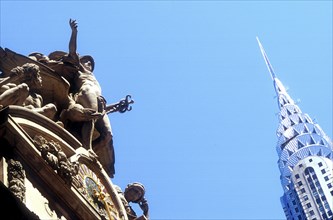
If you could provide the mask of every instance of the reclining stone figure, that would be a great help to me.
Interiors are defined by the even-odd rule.
[[[44,105],[42,96],[34,91],[42,86],[42,81],[41,77],[39,73],[39,67],[36,65],[31,63],[27,63],[11,70],[11,75],[7,77],[0,78],[0,108],[10,105],[14,105],[23,106],[34,111],[39,113],[51,119],[53,119],[57,111],[56,107],[53,103],[49,103]]]

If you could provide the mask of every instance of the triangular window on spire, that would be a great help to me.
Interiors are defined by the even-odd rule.
[[[323,155],[322,150],[323,149],[320,149],[317,154],[318,156],[322,156]]]
[[[313,155],[310,149],[309,148],[308,156],[312,156]]]
[[[330,153],[326,156],[327,158],[332,160],[333,158],[333,154],[331,153]]]
[[[317,132],[314,126],[312,132],[312,133],[317,134]]]
[[[287,150],[287,151],[290,157],[293,153],[293,152],[288,149]]]
[[[300,134],[295,128],[293,129],[294,135],[294,136],[298,136]]]
[[[306,123],[312,123],[312,121],[310,117],[308,116],[310,115],[304,114],[304,116]]]
[[[304,122],[302,117],[300,115],[299,117],[299,123],[303,123]],[[297,112],[296,111],[296,113],[297,113]]]
[[[315,142],[312,136],[310,136],[310,143],[308,144],[315,144]]]
[[[325,145],[324,141],[322,140],[324,139],[321,139],[319,144],[321,145]]]
[[[304,145],[299,139],[297,145],[298,143],[298,149],[300,149],[304,147]]]
[[[309,133],[309,131],[307,127],[305,125],[304,128],[303,133]]]
[[[285,102],[282,95],[280,95],[279,98],[279,102],[281,105],[282,106],[286,105],[285,104]]]

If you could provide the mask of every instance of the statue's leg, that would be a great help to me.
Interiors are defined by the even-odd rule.
[[[56,106],[52,103],[49,103],[45,105],[45,106],[37,108],[32,108],[32,110],[41,114],[47,117],[52,120],[53,120],[55,115],[57,111],[57,110]]]
[[[115,171],[114,165],[115,163],[115,155],[112,136],[111,127],[107,115],[104,115],[104,117],[97,120],[95,124],[95,127],[97,131],[98,131],[100,135],[97,139],[93,141],[93,148],[94,152],[98,155],[100,161],[106,171],[111,177],[114,175]]]
[[[107,115],[104,115],[103,118],[98,119],[95,124],[95,127],[97,131],[98,131],[100,135],[97,139],[93,141],[93,149],[98,151],[101,148],[110,146],[110,144],[108,143],[112,142],[112,132],[110,123]]]
[[[90,121],[84,122],[81,130],[82,140],[82,144],[84,148],[88,150],[92,150],[92,140],[94,129],[94,120],[92,120]]]

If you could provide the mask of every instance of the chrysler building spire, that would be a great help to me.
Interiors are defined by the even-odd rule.
[[[282,83],[276,76],[267,56],[258,38],[257,39],[260,49],[272,78],[278,99],[278,103],[280,111],[279,116],[280,121],[277,131],[278,140],[276,147],[279,159],[278,164],[281,175],[280,180],[284,192],[280,199],[284,211],[287,219],[324,220],[333,219],[333,149],[332,142],[318,124],[314,123],[307,114],[302,113],[300,109],[288,94]]]
[[[288,103],[288,104],[292,104],[294,105],[295,103],[291,98],[287,92],[287,91],[283,85],[280,81],[276,76],[274,70],[272,66],[260,41],[258,37],[256,38],[260,48],[262,54],[268,69],[270,73],[272,79],[274,83],[275,90],[279,99],[278,98],[280,110],[282,106]]]

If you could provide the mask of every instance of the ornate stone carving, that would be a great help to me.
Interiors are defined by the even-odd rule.
[[[26,106],[32,110],[42,114],[55,121],[66,129],[76,137],[87,150],[93,150],[109,176],[112,178],[115,172],[114,168],[115,158],[113,144],[112,129],[107,114],[115,112],[123,113],[131,110],[131,106],[134,102],[130,95],[116,103],[107,105],[106,101],[102,95],[102,91],[100,85],[93,73],[95,64],[93,57],[89,55],[80,56],[77,52],[77,22],[70,19],[69,24],[71,31],[68,52],[58,51],[54,51],[47,56],[39,52],[32,53],[27,57],[16,53],[7,49],[3,50],[0,46],[0,72],[1,70],[0,79],[0,108],[9,105],[17,105]],[[30,77],[26,77],[28,72],[35,73]],[[41,83],[42,78],[45,85]]]
[[[14,159],[10,159],[6,162],[8,162],[8,187],[11,192],[18,198],[23,202],[25,198],[25,192],[26,190],[24,181],[26,176],[22,164],[18,161],[12,160]]]
[[[27,63],[21,66],[18,66],[12,69],[8,77],[0,78],[0,108],[10,105],[16,105],[23,106],[34,111],[39,113],[51,119],[53,119],[57,110],[56,106],[51,103],[44,105],[42,96],[35,91],[42,87],[42,80],[40,74],[39,66],[35,64],[31,63]]]
[[[65,108],[60,110],[60,119],[63,123],[65,128],[75,135],[81,142],[84,148],[88,150],[93,150],[98,156],[100,161],[109,175],[113,178],[114,170],[114,162],[115,160],[112,137],[112,129],[107,114],[115,112],[123,113],[131,110],[130,104],[134,103],[129,95],[124,99],[114,104],[106,105],[106,101],[102,95],[102,90],[98,82],[93,73],[95,64],[94,60],[90,55],[80,56],[77,52],[77,21],[70,19],[69,24],[71,29],[71,33],[68,52],[58,51],[54,51],[47,56],[40,53],[31,53],[29,57],[45,65],[56,72],[55,73],[63,77],[69,82],[70,86],[68,97],[69,103]]]
[[[15,148],[15,152],[26,167],[29,179],[37,177],[36,183],[42,182],[41,186],[46,188],[40,192],[48,194],[48,189],[54,190],[55,194],[50,193],[48,199],[54,195],[69,208],[61,209],[55,200],[53,204],[58,210],[65,210],[66,218],[72,214],[67,214],[67,210],[71,210],[78,216],[93,219],[99,214],[103,220],[120,219],[139,220],[148,219],[148,204],[144,196],[145,190],[142,184],[138,183],[129,184],[123,193],[119,187],[119,194],[115,192],[113,185],[106,176],[113,177],[115,159],[111,126],[107,115],[116,112],[123,113],[132,109],[130,105],[134,103],[129,95],[115,104],[108,104],[102,94],[101,88],[93,73],[95,64],[94,60],[90,55],[80,56],[77,52],[77,21],[70,19],[69,24],[71,31],[68,52],[55,51],[46,56],[40,53],[32,53],[28,56],[18,54],[6,48],[0,48],[0,108],[1,112],[12,115],[8,119],[6,126],[13,134],[9,139],[14,148],[16,142],[23,143],[20,148]],[[25,198],[24,171],[19,161],[9,160],[8,171],[9,188],[22,202]],[[143,213],[138,217],[129,203],[138,204]],[[33,112],[47,116],[51,121]],[[64,186],[62,179],[71,187]],[[30,146],[32,137],[34,146]],[[51,210],[47,210],[50,216]],[[57,184],[52,185],[55,180]],[[57,126],[55,122],[62,127]]]
[[[35,142],[37,148],[41,153],[41,155],[50,166],[57,172],[59,176],[63,178],[67,184],[71,184],[74,176],[78,173],[78,169],[79,167],[77,162],[73,162],[73,163],[69,161],[66,155],[62,150],[60,145],[52,140],[48,141],[43,137],[37,134],[34,138],[34,144]]]

